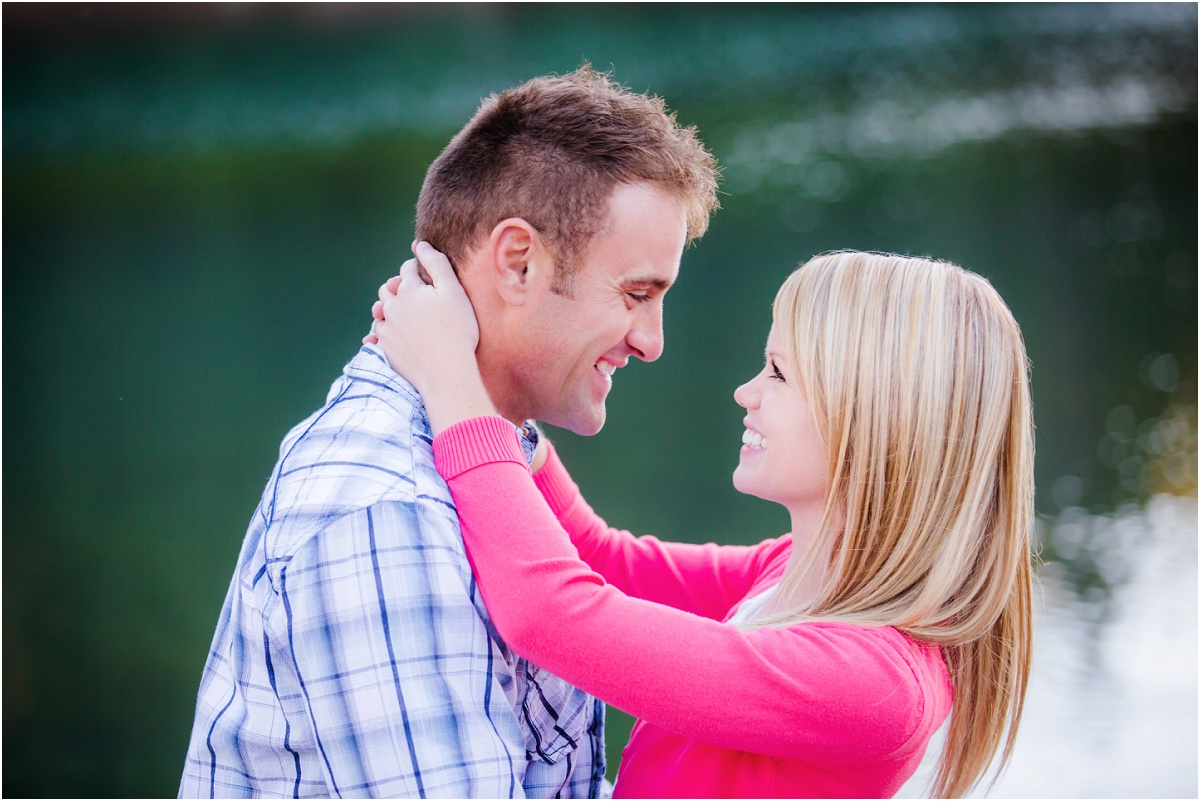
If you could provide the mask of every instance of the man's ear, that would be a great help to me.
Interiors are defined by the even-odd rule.
[[[523,305],[530,294],[550,285],[547,279],[553,279],[553,262],[536,229],[523,218],[507,218],[493,228],[488,241],[488,264],[493,282],[499,295],[510,305]]]

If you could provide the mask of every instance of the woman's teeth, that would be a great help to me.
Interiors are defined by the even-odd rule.
[[[742,440],[743,444],[752,449],[759,450],[765,450],[767,446],[766,438],[750,429],[745,429]]]

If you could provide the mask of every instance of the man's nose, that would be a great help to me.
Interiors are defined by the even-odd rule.
[[[644,314],[640,315],[626,338],[627,343],[634,352],[635,356],[647,362],[652,362],[660,357],[664,348],[664,335],[662,325],[662,308],[660,303],[645,304]]]

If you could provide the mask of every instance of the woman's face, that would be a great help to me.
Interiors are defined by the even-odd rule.
[[[773,326],[767,341],[765,366],[758,374],[735,391],[735,401],[747,410],[739,464],[733,475],[733,484],[738,491],[782,504],[795,515],[823,508],[828,482],[828,462],[825,448],[806,399],[800,388],[794,368],[786,359],[778,336]]]

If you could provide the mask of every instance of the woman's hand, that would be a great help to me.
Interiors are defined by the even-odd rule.
[[[480,331],[472,307],[447,258],[427,243],[421,242],[414,248],[417,258],[404,263],[399,274],[380,287],[380,302],[373,307],[372,333],[394,370],[412,383],[424,399],[434,436],[457,422],[476,416],[497,414],[482,382],[475,356]],[[420,269],[424,270],[430,280],[423,280]]]

